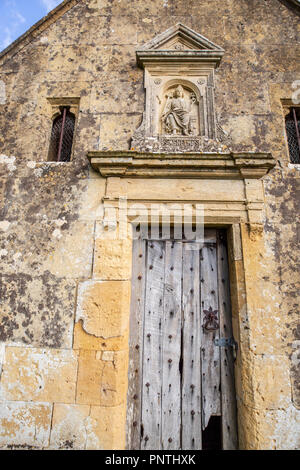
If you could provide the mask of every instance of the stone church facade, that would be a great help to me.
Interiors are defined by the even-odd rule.
[[[299,241],[299,134],[300,111],[299,28],[300,8],[296,0],[183,0],[66,0],[0,54],[0,256],[1,260],[0,305],[0,449],[204,449],[205,432],[211,417],[219,418],[221,449],[296,449],[300,447],[299,322],[299,267],[297,248]],[[185,241],[176,242],[175,232],[182,224],[188,207],[190,227],[204,224],[200,256],[185,251]],[[148,332],[148,313],[171,308],[170,315],[161,317],[166,333],[157,333],[158,325]],[[200,356],[187,343],[187,303],[192,337]],[[167,307],[155,301],[163,283]],[[200,362],[193,372],[185,370],[187,360]],[[179,384],[178,401],[171,392],[171,384]],[[168,356],[159,353],[156,365],[146,363],[163,349]],[[166,213],[171,228],[164,238]],[[294,127],[296,143],[292,143],[289,122]],[[157,280],[162,270],[169,279]],[[157,435],[153,416],[159,421]],[[164,379],[170,388],[164,391]],[[164,418],[169,413],[174,421]],[[198,301],[193,297],[200,290]]]

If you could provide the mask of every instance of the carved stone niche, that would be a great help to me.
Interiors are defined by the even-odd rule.
[[[229,140],[216,123],[214,100],[214,74],[224,53],[223,49],[189,28],[181,24],[177,24],[147,43],[137,51],[137,59],[138,65],[144,68],[144,78],[146,93],[146,105],[142,125],[135,131],[132,141],[132,149],[140,151],[155,152],[181,152],[227,151]]]

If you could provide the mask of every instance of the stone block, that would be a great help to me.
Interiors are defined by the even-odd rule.
[[[24,274],[13,274],[0,276],[0,293],[1,301],[0,314],[1,318],[0,341],[28,344],[35,347],[68,348],[72,347],[72,343],[74,320],[74,307],[76,292],[76,281],[58,278],[47,272],[34,277]]]
[[[50,448],[57,450],[84,450],[86,445],[89,423],[90,406],[80,405],[76,405],[54,404],[50,442]]]
[[[285,409],[271,411],[267,411],[262,415],[260,425],[261,423],[260,436],[264,436],[265,442],[261,439],[258,445],[258,448],[265,449],[273,448],[275,450],[299,450],[300,446],[300,411],[293,406],[290,406]]]
[[[280,277],[275,268],[276,260],[272,247],[265,235],[257,233],[251,234],[247,225],[243,224],[241,226],[244,266],[244,271],[247,300],[247,311],[250,331],[249,332],[250,346],[251,350],[257,354],[283,354],[283,338],[281,334],[283,319],[283,313],[280,307],[282,301],[280,291],[278,287],[281,281]],[[270,277],[270,271],[274,266],[274,271]]]
[[[228,199],[228,194],[230,194],[230,202],[235,202],[244,201],[245,197],[244,183],[240,180],[228,180],[216,179],[213,181],[214,191],[211,191],[211,180],[201,180],[201,184],[198,179],[184,179],[172,178],[168,179],[154,178],[147,179],[143,178],[130,178],[122,179],[116,178],[108,178],[107,191],[107,195],[113,198],[117,198],[121,195],[126,196],[129,200],[132,199],[136,201],[154,200],[154,202],[161,201],[162,206],[167,201],[178,201],[178,203],[189,201],[209,201],[214,202],[219,201],[223,202]]]
[[[123,334],[124,335],[105,339],[100,337],[97,337],[92,334],[87,333],[82,326],[82,321],[75,324],[74,333],[74,346],[73,346],[75,350],[81,349],[86,350],[103,351],[107,350],[112,351],[123,350],[128,347],[128,339],[129,333],[127,329]]]
[[[111,114],[103,114],[101,120],[101,129],[100,133],[101,145],[101,150],[117,150],[121,148],[129,149],[133,130],[137,128],[139,124],[141,119],[140,115],[118,114],[117,119],[112,120]]]
[[[138,0],[132,0],[129,2],[126,0],[90,0],[90,7],[101,13],[101,15],[106,15],[110,16],[112,10],[115,15],[121,16],[126,15],[136,17],[134,16],[138,14],[144,16],[157,14],[158,10],[156,2],[142,3]],[[168,5],[164,6],[164,11],[167,6]],[[163,10],[159,12],[162,14]]]
[[[98,239],[95,243],[94,268],[94,272],[93,273],[94,277],[103,280],[127,280],[131,278],[132,256],[132,243],[130,239],[122,240],[106,240]]]
[[[279,410],[259,410],[248,407],[244,404],[240,402],[239,407],[240,419],[239,424],[240,450],[295,450],[299,449],[300,441],[299,425],[300,421],[300,412],[292,406]]]
[[[79,220],[89,220],[94,221],[103,218],[103,208],[102,199],[105,195],[106,180],[98,174],[97,178],[92,178],[87,180],[85,192],[82,194],[82,198],[79,211]]]
[[[52,409],[52,405],[44,403],[36,403],[9,402],[0,404],[0,448],[5,449],[13,448],[18,449],[42,448],[48,446],[51,423]]]
[[[84,330],[88,333],[105,339],[109,338],[118,337],[124,335],[128,328],[129,324],[130,300],[130,295],[131,285],[129,281],[88,281],[79,285],[76,321],[82,320]]]
[[[45,258],[42,268],[42,270],[48,271],[52,274],[58,277],[76,279],[88,278],[91,276],[93,255],[94,235],[94,222],[86,221],[78,221],[72,225],[70,229],[65,233],[60,230],[60,223],[64,224],[58,220],[51,236],[56,239],[56,244]]]
[[[115,406],[126,403],[127,388],[128,382],[127,378],[128,376],[128,351],[119,351],[114,354],[114,358],[112,362],[104,361],[103,356],[102,357],[104,364],[103,373],[101,378],[100,397],[100,402],[101,406]]]
[[[124,405],[113,407],[90,406],[78,405],[66,405],[60,404],[54,406],[52,430],[50,441],[50,449],[99,450],[125,450],[125,445],[126,408]]]
[[[102,114],[105,112],[110,112],[111,109],[118,109],[118,113],[143,113],[143,103],[140,98],[143,93],[143,87],[140,81],[131,73],[126,74],[127,81],[124,79],[120,82],[120,77],[112,65],[113,62],[118,68],[118,57],[119,49],[117,53],[114,47],[111,52],[112,54],[110,58],[111,62],[109,65],[112,68],[103,75],[101,87],[97,86],[93,92],[92,106],[92,112]],[[126,96],[126,94],[131,97],[121,101],[119,97],[122,95]]]
[[[259,410],[263,409],[270,410],[285,409],[291,405],[291,388],[289,364],[289,358],[284,356],[259,356],[249,353],[247,360],[243,364],[242,371],[243,391],[242,389],[244,403],[248,406]]]
[[[92,450],[96,449],[101,450],[125,450],[126,422],[126,407],[122,405],[114,407],[104,407],[92,406],[90,415],[91,421],[90,423],[91,431],[87,439],[87,450]]]
[[[0,395],[2,400],[13,401],[75,403],[75,397],[77,374],[77,353],[70,350],[52,350],[15,347],[7,347],[5,357],[1,381]]]
[[[78,375],[76,403],[90,405],[114,406],[126,403],[128,366],[128,351],[121,351],[114,353],[110,351],[106,353],[101,353],[94,351],[80,351]]]
[[[100,391],[105,364],[98,355],[96,351],[80,351],[80,354],[78,368],[77,391],[76,396],[76,403],[90,405],[100,405],[101,403]]]

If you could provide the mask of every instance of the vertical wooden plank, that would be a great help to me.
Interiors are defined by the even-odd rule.
[[[215,346],[214,342],[215,338],[219,338],[219,329],[208,331],[203,327],[207,321],[207,313],[210,309],[216,313],[217,322],[219,322],[219,317],[217,271],[216,244],[206,243],[202,248],[201,267],[201,359],[202,385],[202,429],[205,430],[212,415],[220,415],[221,411],[220,394],[220,355],[219,348]],[[210,323],[207,327],[212,327],[214,323]]]
[[[182,281],[182,242],[166,241],[164,293],[164,311],[162,345],[162,419],[162,450],[179,450],[181,447],[181,375],[180,371],[181,349],[181,324],[182,320],[181,309]]]
[[[130,331],[129,350],[129,367],[127,409],[127,448],[131,450],[140,450],[141,413],[141,392],[142,370],[142,349],[143,327],[144,305],[144,296],[146,280],[145,281],[146,245],[144,240],[139,239],[133,241],[133,262],[132,283],[131,306]]]
[[[195,243],[185,243],[183,251],[183,333],[182,341],[183,346],[182,382],[182,450],[201,450],[202,446],[201,407],[201,373],[200,350],[201,345],[200,322],[200,245]]]
[[[162,371],[162,329],[164,298],[163,300],[164,288],[165,243],[157,241],[147,241],[147,261],[146,265],[147,279],[145,293],[145,306],[144,321],[143,344],[143,370],[142,393],[142,405],[141,450],[152,450],[161,449],[161,415]]]
[[[237,418],[236,403],[235,381],[234,376],[234,364],[233,351],[232,347],[222,347],[220,350],[221,374],[221,394],[222,426],[223,450],[234,450],[238,448]],[[218,276],[219,298],[220,322],[220,336],[226,338],[233,338],[231,311],[228,260],[225,234],[221,232],[218,238],[217,252],[218,262]]]

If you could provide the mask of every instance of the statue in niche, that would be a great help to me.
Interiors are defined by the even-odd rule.
[[[175,89],[171,96],[168,97],[162,116],[162,120],[163,126],[167,134],[177,135],[178,133],[186,136],[194,134],[194,126],[192,112],[191,113],[192,104],[196,102],[196,97],[194,93],[191,94],[191,98],[189,102],[184,96],[184,92],[183,87],[180,85],[175,88]]]

